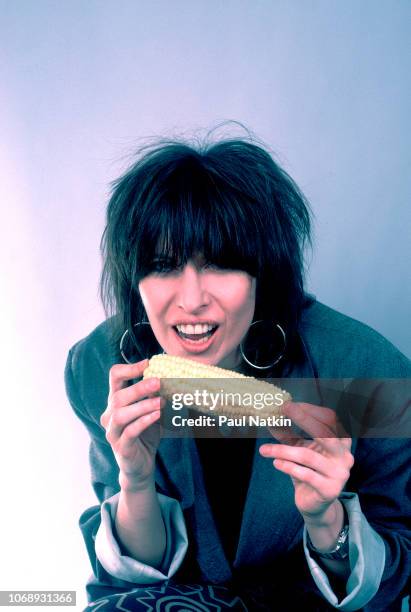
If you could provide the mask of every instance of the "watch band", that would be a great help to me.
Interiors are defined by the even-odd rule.
[[[344,512],[344,522],[343,527],[339,533],[337,540],[336,546],[331,551],[325,552],[318,551],[314,546],[311,541],[307,531],[307,545],[310,551],[314,553],[319,557],[323,559],[336,560],[342,560],[347,558],[349,553],[349,524],[347,512],[345,508],[344,504],[342,504]]]

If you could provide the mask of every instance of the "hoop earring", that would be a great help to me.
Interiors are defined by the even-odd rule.
[[[120,340],[119,347],[120,353],[126,363],[131,364],[135,362],[129,360],[125,353],[124,348],[125,343],[126,339],[130,332],[127,328],[122,335]],[[152,335],[152,337],[148,339],[151,343],[156,342],[158,346],[160,346],[155,338],[154,334],[152,331],[149,321],[141,321],[133,325],[134,329],[140,326],[147,325]],[[155,348],[151,353],[148,358],[156,352]],[[143,360],[146,357],[142,357]],[[158,353],[158,348],[157,350]]]
[[[244,350],[244,342],[240,342],[240,352],[243,359],[247,364],[253,368],[260,370],[267,370],[271,368],[277,364],[284,356],[286,345],[286,334],[282,327],[277,323],[270,321],[263,320],[259,320],[254,322],[250,325],[249,331],[254,326],[260,324],[266,325],[268,324],[272,325],[279,330],[283,343],[283,347],[282,352],[277,355],[274,361],[273,361],[267,365],[259,365],[252,362],[251,358],[246,356]],[[258,353],[259,348],[257,345],[253,350]],[[266,335],[264,339],[266,342]],[[247,339],[248,332],[246,337]]]

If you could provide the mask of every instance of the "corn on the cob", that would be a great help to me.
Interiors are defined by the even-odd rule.
[[[213,396],[221,399],[214,407],[215,413],[230,416],[254,416],[258,414],[262,416],[279,416],[281,412],[281,405],[285,402],[291,400],[291,394],[269,383],[229,370],[176,356],[161,354],[152,357],[143,375],[144,379],[151,377],[160,378],[161,384],[160,394],[168,400],[172,400],[174,394],[193,394],[198,390],[197,403],[189,407],[200,412],[204,412],[210,410],[210,404],[205,402],[205,398],[201,397],[202,390],[206,390],[208,397]],[[256,403],[252,398],[267,395],[276,398],[276,404],[256,407]],[[250,403],[244,404],[240,397],[250,396]],[[232,397],[232,403],[228,406],[226,401],[228,397]]]

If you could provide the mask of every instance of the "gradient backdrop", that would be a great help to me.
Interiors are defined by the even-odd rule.
[[[411,352],[410,297],[410,44],[411,4],[408,0],[210,0],[206,1],[90,0],[0,0],[0,114],[1,288],[2,456],[1,507],[2,547],[0,579],[2,589],[77,589],[81,610],[84,604],[83,586],[90,568],[77,525],[78,515],[95,500],[88,482],[87,435],[70,411],[61,380],[68,347],[89,332],[104,317],[96,294],[100,269],[99,244],[109,183],[125,168],[137,143],[145,136],[188,133],[231,118],[243,122],[275,150],[278,157],[307,194],[316,216],[315,252],[310,265],[309,286],[320,300],[375,327],[410,356]]]

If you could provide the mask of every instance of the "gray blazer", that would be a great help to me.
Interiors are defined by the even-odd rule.
[[[232,584],[260,592],[269,609],[287,610],[295,606],[305,610],[333,610],[323,601],[308,569],[302,546],[303,521],[294,504],[293,488],[289,478],[274,470],[271,463],[259,456],[258,447],[268,439],[257,440],[251,476],[245,504],[236,557],[231,566],[226,558],[210,509],[196,447],[192,439],[162,439],[157,454],[156,481],[158,491],[179,501],[183,511],[189,538],[189,547],[182,566],[173,579],[178,582],[199,582],[213,584]],[[363,609],[367,612],[394,610],[405,591],[410,572],[411,533],[409,523],[411,446],[406,438],[359,438],[354,445],[355,463],[345,490],[358,493],[362,511],[369,523],[382,538],[385,546],[385,565],[378,594]],[[292,364],[287,374],[290,378],[343,379],[374,378],[411,378],[411,364],[405,356],[374,330],[313,300],[303,312],[299,333],[304,356],[298,364]],[[92,484],[100,504],[119,490],[117,465],[99,422],[100,415],[105,410],[108,392],[108,373],[111,366],[122,361],[117,348],[110,340],[109,326],[106,321],[73,347],[69,354],[65,375],[68,396],[74,411],[88,429],[91,438],[90,457]],[[79,520],[93,570],[88,586],[89,600],[132,589],[134,584],[111,577],[96,558],[94,541],[101,519],[99,504],[86,510]],[[343,587],[336,580],[335,589]],[[323,398],[314,398],[320,404]]]

